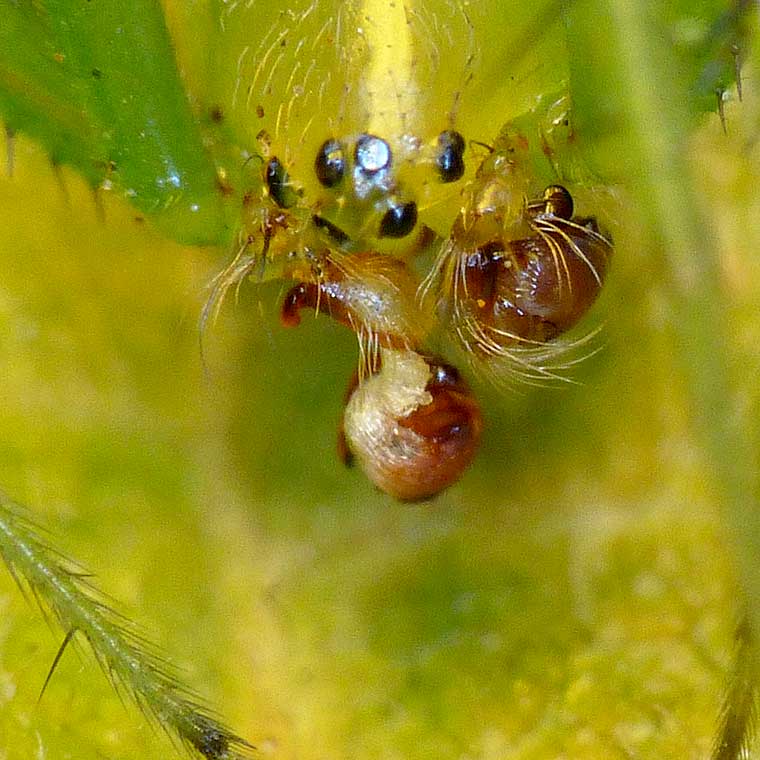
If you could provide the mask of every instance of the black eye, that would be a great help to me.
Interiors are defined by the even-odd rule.
[[[321,184],[326,187],[332,187],[339,183],[343,177],[345,172],[345,159],[343,149],[341,145],[337,140],[329,139],[323,143],[318,152],[315,161],[315,171],[318,179]]]
[[[403,204],[393,205],[385,213],[380,223],[379,237],[402,238],[409,234],[415,227],[417,220],[417,208],[415,202],[410,202]]]
[[[452,130],[447,130],[438,135],[438,151],[436,162],[441,180],[446,183],[453,182],[462,177],[465,169],[463,157],[465,146],[464,139],[460,133]]]
[[[569,220],[572,218],[574,207],[572,196],[567,189],[560,185],[551,185],[544,190],[543,197],[545,208],[545,213],[564,219]]]
[[[357,167],[366,174],[374,174],[390,166],[392,156],[390,148],[386,141],[374,135],[364,134],[357,141],[355,149],[355,159]]]
[[[270,194],[279,207],[284,208],[290,208],[296,204],[298,198],[297,194],[291,186],[289,176],[281,162],[276,157],[272,157],[267,164],[265,172],[266,183]]]

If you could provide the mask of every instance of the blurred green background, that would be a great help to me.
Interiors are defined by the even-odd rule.
[[[244,286],[203,336],[204,372],[197,320],[210,280],[228,260],[225,248],[181,247],[115,194],[101,193],[102,214],[88,184],[69,168],[51,166],[44,148],[19,137],[13,177],[0,177],[0,485],[53,531],[55,544],[96,572],[98,583],[182,666],[187,681],[266,758],[290,759],[705,758],[712,742],[739,609],[732,524],[704,437],[695,421],[693,374],[683,367],[684,318],[667,255],[635,181],[606,212],[617,247],[610,279],[591,321],[604,322],[603,351],[577,368],[578,386],[500,393],[478,385],[487,418],[482,452],[460,483],[430,504],[399,504],[373,490],[359,472],[343,469],[334,453],[343,389],[356,363],[355,338],[327,319],[305,319],[298,331],[281,330],[276,316],[283,285]],[[61,638],[21,596],[7,573],[0,573],[0,759],[166,758],[172,745],[134,710],[123,706],[87,652],[67,651],[40,705],[35,701]],[[694,198],[719,260],[726,333],[720,335],[732,366],[704,367],[705,373],[730,371],[737,401],[695,415],[738,415],[743,430],[754,417],[760,294],[757,124],[760,108],[748,75],[744,103],[729,102],[725,134],[716,113],[673,122],[663,104],[663,125],[675,123],[689,136],[682,145],[684,194]],[[622,166],[659,175],[640,143],[633,142]],[[614,152],[600,136],[597,161],[609,165]]]

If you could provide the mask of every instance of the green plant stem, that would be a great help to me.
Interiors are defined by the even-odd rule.
[[[681,362],[692,397],[694,423],[704,445],[714,482],[737,555],[737,563],[749,606],[749,616],[753,630],[760,632],[760,507],[758,503],[756,443],[745,419],[737,410],[737,396],[747,378],[736,377],[731,360],[732,337],[727,318],[731,295],[726,291],[716,239],[700,211],[687,158],[685,126],[690,122],[679,110],[676,89],[668,73],[674,71],[667,54],[665,39],[647,22],[652,15],[650,3],[613,0],[605,4],[613,20],[612,28],[619,31],[614,43],[619,64],[615,73],[629,97],[631,136],[641,154],[647,156],[647,171],[637,177],[634,186],[648,211],[657,237],[663,244],[661,254],[669,276],[670,291],[675,309]],[[664,103],[657,93],[674,93]]]

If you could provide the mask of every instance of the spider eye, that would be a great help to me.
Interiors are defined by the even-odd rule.
[[[394,204],[385,213],[380,223],[379,236],[389,238],[402,238],[408,235],[415,227],[417,220],[417,210],[416,203],[412,202],[408,202],[403,204]]]
[[[379,137],[369,134],[365,134],[360,136],[356,143],[355,152],[355,159],[357,167],[365,174],[371,175],[389,167],[391,163],[392,156],[390,147],[386,141]]]
[[[271,196],[279,207],[289,209],[297,203],[297,194],[291,186],[289,175],[278,158],[274,157],[269,160],[266,166],[265,173],[266,183]]]
[[[315,161],[315,171],[318,179],[321,184],[326,187],[332,187],[338,184],[343,178],[345,171],[345,159],[342,145],[336,139],[329,139],[323,143],[318,152]]]
[[[436,163],[441,181],[447,183],[457,181],[463,176],[465,168],[463,157],[465,146],[464,138],[459,132],[452,130],[447,130],[438,135],[438,153],[436,157]]]

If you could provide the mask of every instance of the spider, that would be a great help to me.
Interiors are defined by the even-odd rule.
[[[723,671],[699,631],[719,639],[732,581],[719,552],[699,554],[714,538],[707,508],[694,508],[689,519],[647,504],[630,473],[659,473],[660,457],[673,451],[673,468],[692,474],[677,423],[656,401],[677,375],[647,315],[667,315],[668,297],[656,300],[666,263],[632,243],[642,192],[617,217],[604,213],[586,150],[628,95],[610,93],[610,112],[589,125],[588,88],[565,68],[565,19],[553,2],[531,12],[477,3],[213,3],[204,7],[142,2],[108,32],[106,18],[8,6],[0,30],[32,29],[19,37],[17,69],[0,66],[0,88],[16,175],[6,187],[20,187],[32,158],[25,133],[41,141],[61,182],[49,219],[36,223],[42,243],[6,268],[17,299],[43,285],[56,288],[55,310],[27,303],[29,326],[11,335],[6,388],[21,388],[32,335],[45,336],[38,353],[59,369],[42,398],[22,393],[41,441],[36,453],[46,474],[25,489],[18,462],[4,470],[8,488],[50,508],[74,535],[87,536],[83,519],[124,563],[123,573],[97,567],[109,589],[160,610],[161,589],[177,586],[186,599],[161,622],[174,647],[197,655],[200,682],[213,683],[210,651],[237,677],[228,711],[261,752],[284,756],[473,756],[550,755],[560,740],[570,754],[645,754],[657,735],[691,750],[703,719],[718,709],[698,697],[718,690]],[[2,514],[15,534],[2,545],[34,549],[3,556],[65,627],[64,644],[89,641],[105,668],[163,726],[208,760],[245,755],[245,743],[196,706],[161,659],[151,659],[129,627],[102,609],[100,630],[60,601],[64,589],[85,613],[93,608],[89,576],[59,559],[26,523]],[[621,364],[612,384],[560,393],[542,387],[573,376],[578,358],[594,349],[594,301],[611,287],[620,308],[605,331]],[[138,55],[143,45],[160,48],[165,10],[179,66],[170,70],[181,98],[165,111],[155,106],[165,80]],[[202,332],[211,382],[203,383],[194,331],[177,328],[177,313],[197,311],[181,296],[214,274]],[[673,43],[711,59],[730,22],[704,29],[684,13],[673,25]],[[81,680],[65,650],[39,709],[57,705],[56,691]],[[79,225],[87,192],[67,167],[72,166],[94,187],[100,226]],[[335,466],[332,450],[336,416],[340,458],[358,464],[387,497]],[[72,343],[57,321],[86,324],[96,338]],[[524,390],[500,412],[490,397],[516,385]],[[645,154],[635,142],[613,154],[616,167]],[[42,79],[9,76],[42,56]],[[80,260],[65,255],[68,235],[89,243]],[[219,312],[230,289],[252,308]],[[136,445],[121,457],[102,448],[125,437]],[[38,95],[61,92],[61,81],[77,83],[63,103]],[[39,754],[62,745],[42,726]],[[71,486],[56,493],[55,471],[71,473]],[[654,365],[645,384],[633,369],[647,358]],[[48,47],[50,23],[68,46]],[[161,237],[215,247],[178,249]],[[304,309],[333,318],[346,336],[325,319],[306,320]],[[268,302],[277,319],[249,317]],[[139,236],[138,255],[126,250],[129,236]],[[56,570],[58,582],[45,585],[44,568]],[[87,724],[74,705],[69,725]],[[703,507],[697,485],[683,489]],[[624,48],[605,27],[612,51]],[[235,635],[218,621],[235,619]],[[672,198],[690,197],[687,183]],[[710,579],[697,572],[709,560]]]

